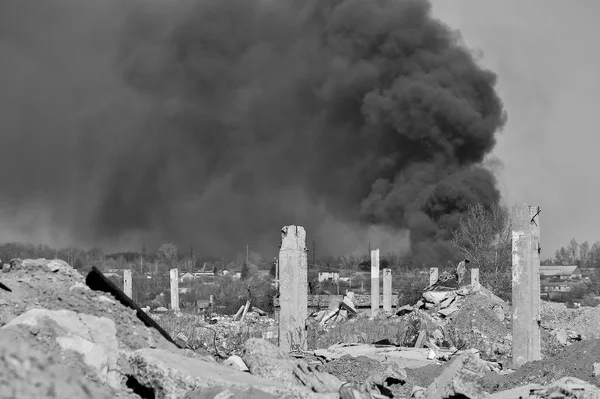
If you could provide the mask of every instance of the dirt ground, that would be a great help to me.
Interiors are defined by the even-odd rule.
[[[578,378],[600,387],[600,378],[593,376],[593,364],[600,361],[600,339],[594,339],[575,343],[565,348],[554,356],[539,361],[527,363],[519,369],[510,374],[504,375],[500,375],[493,373],[489,373],[484,382],[485,389],[489,392],[495,392],[533,383],[544,384],[554,381],[560,378],[569,376]]]

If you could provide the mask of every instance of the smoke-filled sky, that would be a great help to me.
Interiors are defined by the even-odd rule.
[[[598,116],[600,112],[600,53],[596,50],[600,29],[597,18],[600,14],[600,2],[591,0],[572,1],[552,0],[497,0],[493,1],[461,0],[452,1],[434,0],[433,12],[453,28],[461,31],[465,40],[470,46],[483,52],[481,63],[498,73],[498,92],[505,103],[509,119],[494,152],[505,164],[498,174],[504,200],[510,204],[520,200],[542,208],[541,219],[542,258],[553,257],[555,249],[567,244],[573,236],[580,242],[587,240],[591,242],[600,240],[600,213],[596,211],[599,193],[598,184]]]
[[[460,37],[433,16],[429,3],[421,0],[180,0],[174,1],[132,0],[4,0],[0,5],[0,150],[3,167],[0,172],[1,240],[27,240],[52,244],[134,248],[171,241],[213,254],[244,248],[246,243],[257,250],[272,251],[278,244],[280,227],[291,223],[306,226],[309,241],[316,240],[322,253],[366,252],[369,240],[384,251],[407,250],[410,245],[417,261],[438,262],[449,257],[448,233],[471,202],[498,203],[501,194],[491,168],[480,166],[495,146],[498,135],[507,120],[494,72],[480,67]]]

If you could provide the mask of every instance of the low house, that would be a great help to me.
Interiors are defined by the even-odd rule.
[[[338,282],[339,278],[340,278],[339,273],[340,272],[335,272],[323,271],[318,273],[318,281],[319,283],[328,281],[333,282]]]
[[[179,277],[180,282],[188,282],[193,280],[196,279],[196,275],[195,277],[193,273],[187,272],[182,275]]]
[[[581,279],[582,275],[582,269],[578,266],[572,265],[570,266],[540,266],[540,277],[543,279],[557,279],[564,280],[577,279]]]
[[[582,272],[582,277],[585,278],[592,278],[596,276],[596,274],[600,269],[594,268],[581,268]]]

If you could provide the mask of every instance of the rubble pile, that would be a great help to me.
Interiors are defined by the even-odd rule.
[[[125,302],[118,292],[100,290],[62,260],[22,260],[16,259],[3,268],[0,278],[0,386],[0,397],[38,398],[48,397],[196,399],[207,398],[269,399],[273,398],[370,399],[391,397],[434,398],[456,397],[475,398],[536,397],[561,397],[570,393],[578,397],[597,397],[600,371],[600,339],[577,342],[555,357],[530,363],[510,374],[501,375],[477,339],[489,339],[493,342],[507,331],[509,308],[486,290],[473,291],[468,288],[445,292],[427,292],[417,306],[405,310],[401,318],[422,320],[417,338],[418,348],[404,348],[389,342],[370,344],[340,344],[325,350],[284,353],[263,338],[248,338],[241,344],[242,350],[223,361],[215,359],[206,352],[189,350],[189,337],[180,336],[172,338],[155,323],[162,315],[150,319],[143,310]],[[241,326],[249,326],[256,330],[274,326],[274,322],[257,309],[253,311],[246,305],[241,316],[216,317],[204,323],[224,335]],[[352,298],[351,294],[317,317],[340,320],[354,316]],[[413,378],[423,365],[437,372],[429,380]],[[460,338],[477,349],[461,350],[457,345]],[[184,316],[179,316],[182,325],[189,324]],[[468,337],[469,330],[480,338]]]
[[[134,310],[122,305],[116,296],[104,292],[91,290],[82,276],[65,262],[58,260],[36,259],[11,262],[10,268],[4,267],[0,279],[4,288],[0,290],[0,365],[3,371],[0,380],[0,397],[37,398],[45,397],[102,398],[212,398],[216,397],[239,398],[339,398],[335,377],[311,369],[307,364],[296,362],[291,371],[296,379],[264,378],[266,365],[252,359],[256,351],[247,351],[242,361],[220,363],[211,356],[184,349],[161,334],[157,329],[148,327]],[[246,344],[262,345],[266,348],[261,353],[276,350],[271,344],[262,340],[250,341]],[[245,361],[249,365],[250,373],[239,370]]]
[[[465,286],[455,290],[441,291],[427,291],[422,294],[422,298],[413,306],[406,306],[397,310],[397,315],[411,321],[410,325],[417,325],[419,329],[413,332],[414,336],[409,338],[405,341],[412,342],[418,347],[425,346],[430,347],[435,351],[441,347],[448,348],[453,347],[458,349],[471,348],[479,350],[484,359],[500,362],[505,362],[510,355],[512,339],[511,332],[510,307],[501,299],[485,288],[481,287],[475,289],[471,286]]]
[[[327,309],[316,312],[310,315],[313,320],[323,326],[332,327],[338,323],[354,317],[357,315],[357,310],[353,302],[354,294],[353,292],[347,292],[341,301],[333,299],[330,303]]]

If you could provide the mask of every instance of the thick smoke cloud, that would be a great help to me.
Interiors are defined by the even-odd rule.
[[[287,0],[113,1],[58,1],[10,0],[0,5],[0,87],[0,126],[3,142],[0,153],[8,166],[1,172],[2,198],[8,209],[42,209],[40,216],[54,221],[57,230],[82,243],[141,245],[141,240],[157,245],[162,239],[195,245],[204,251],[226,251],[249,244],[260,249],[276,249],[279,227],[293,223],[305,226],[323,252],[366,250],[369,239],[384,250],[406,249],[408,229],[416,261],[441,261],[449,255],[448,232],[471,202],[498,203],[499,194],[493,174],[481,166],[505,120],[502,105],[494,89],[496,76],[478,66],[457,35],[431,16],[429,3],[419,0]],[[23,229],[16,218],[5,217],[7,226]],[[35,236],[35,225],[26,230]]]

